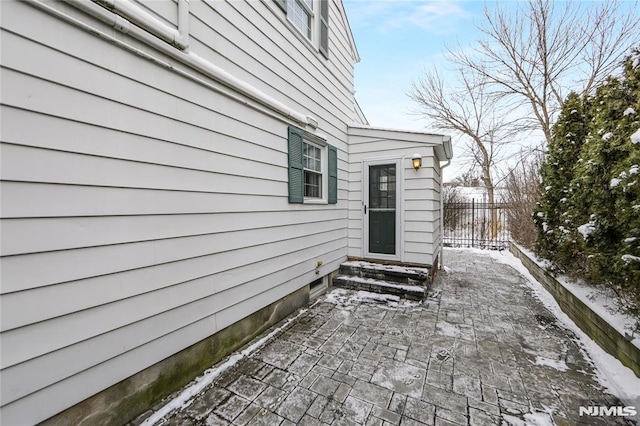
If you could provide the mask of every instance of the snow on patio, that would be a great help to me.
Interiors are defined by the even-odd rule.
[[[489,251],[470,248],[468,249],[446,249],[464,251],[490,257],[500,263],[510,266],[522,275],[536,296],[544,305],[566,327],[576,334],[582,346],[582,349],[595,364],[598,382],[606,389],[620,397],[622,401],[637,408],[640,414],[640,378],[636,377],[632,370],[625,366],[618,360],[606,352],[577,326],[562,310],[553,297],[529,272],[520,260],[507,251]],[[561,278],[563,285],[567,284],[567,288],[578,289],[576,295],[586,304],[593,308],[597,313],[601,314],[619,331],[624,335],[632,325],[635,320],[624,314],[612,312],[605,306],[613,302],[603,300],[602,296],[598,298],[593,298],[593,291],[587,291],[584,286],[571,282],[565,278]],[[636,345],[639,340],[637,336],[633,341]],[[543,262],[538,261],[539,265],[544,266]],[[640,415],[636,420],[640,423]],[[600,306],[598,302],[605,304]]]
[[[212,368],[142,423],[147,426],[157,424],[282,424],[359,423],[376,422],[424,424],[497,424],[519,426],[533,425],[576,424],[579,420],[578,407],[590,401],[616,405],[616,396],[631,402],[640,390],[640,380],[586,337],[559,309],[552,298],[528,273],[516,258],[507,252],[492,252],[470,249],[446,249],[447,273],[441,273],[425,302],[408,301],[393,295],[341,289],[334,289],[242,350]],[[212,405],[199,401],[213,390],[227,398]],[[607,424],[625,424],[626,418],[607,418]]]

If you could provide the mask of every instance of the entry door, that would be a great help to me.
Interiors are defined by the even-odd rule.
[[[372,254],[397,255],[397,249],[396,245],[397,219],[396,211],[397,207],[397,182],[396,163],[388,164],[368,165],[368,211],[365,215],[368,222],[368,252]]]

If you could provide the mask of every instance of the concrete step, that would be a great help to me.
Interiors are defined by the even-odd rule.
[[[333,279],[332,283],[334,287],[346,288],[349,289],[367,291],[375,293],[391,294],[399,296],[403,298],[414,300],[422,300],[426,293],[428,287],[416,285],[409,285],[379,280],[372,278],[366,278],[349,275],[339,275]]]
[[[340,274],[363,278],[367,278],[394,283],[412,286],[428,286],[429,272],[428,268],[407,267],[403,266],[381,264],[362,261],[347,261],[340,265]]]

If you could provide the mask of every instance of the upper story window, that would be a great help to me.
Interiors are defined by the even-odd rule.
[[[312,29],[313,5],[313,0],[287,0],[287,17],[301,33],[311,40],[312,34],[311,27]]]
[[[286,15],[288,21],[308,40],[315,45],[321,54],[328,59],[328,55],[329,45],[328,41],[329,35],[329,0],[274,0],[279,7]]]

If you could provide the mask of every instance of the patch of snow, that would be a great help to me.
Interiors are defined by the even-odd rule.
[[[429,268],[411,267],[406,267],[395,265],[386,265],[382,264],[363,261],[347,261],[342,264],[346,266],[365,267],[371,269],[385,271],[391,271],[403,273],[413,273],[417,272],[424,273],[429,273]]]
[[[638,165],[633,165],[629,170],[629,174],[634,175],[639,173],[640,169]]]
[[[454,271],[451,268],[445,265],[444,267],[443,265],[443,268],[444,272],[448,275],[452,273]]]
[[[542,212],[538,212],[537,215],[537,217],[542,218],[544,217],[544,213]]]
[[[504,421],[504,424],[511,426],[555,426],[552,416],[552,412],[536,412],[524,414],[523,419],[513,415],[505,414],[501,414]]]
[[[540,356],[536,356],[536,360],[535,364],[537,365],[548,366],[562,372],[567,371],[568,367],[565,361],[561,360],[555,360]]]
[[[262,347],[273,337],[286,327],[305,313],[308,309],[302,309],[297,315],[289,319],[281,326],[275,329],[270,333],[252,344],[240,352],[229,357],[226,361],[207,370],[203,374],[197,378],[177,396],[162,407],[141,423],[141,426],[152,426],[163,420],[176,409],[186,408],[193,402],[195,397],[214,381],[218,377],[224,372],[235,365],[240,361]]]
[[[595,226],[593,222],[588,222],[588,223],[581,225],[577,228],[578,232],[582,235],[585,240],[591,235],[595,229]]]
[[[324,301],[335,304],[346,304],[349,292],[346,289],[336,288],[324,296],[324,300]],[[322,298],[317,300],[319,301],[323,300]]]
[[[627,263],[634,262],[640,262],[640,257],[627,254],[624,255],[620,258]]]
[[[369,302],[384,303],[388,308],[411,307],[420,306],[420,302],[416,301],[410,301],[403,299],[396,295],[374,293],[366,291],[358,291],[355,293],[349,290],[337,288],[324,296],[324,301],[346,307],[358,305],[362,303],[371,303]],[[384,308],[386,306],[380,306]]]
[[[633,107],[629,107],[623,112],[623,116],[626,116],[631,114],[635,114],[636,112]]]
[[[400,297],[395,295],[383,294],[374,293],[363,291],[358,291],[353,298],[354,301],[364,302],[369,301],[374,301],[386,303],[389,302],[394,302],[396,303],[401,301]]]
[[[634,242],[639,238],[635,237],[629,237],[631,238],[627,238],[623,241],[626,243],[630,243]]]
[[[436,325],[436,330],[440,332],[442,335],[455,338],[459,338],[462,336],[461,331],[455,324],[452,324],[445,321],[438,321]]]
[[[640,143],[640,129],[637,130],[637,131],[630,136],[632,143],[636,144]]]
[[[561,309],[551,294],[533,277],[520,260],[507,251],[501,253],[490,251],[489,255],[498,262],[511,266],[526,278],[527,283],[537,297],[555,316],[562,323],[573,332],[574,332],[584,347],[587,354],[594,361],[596,376],[601,385],[621,398],[623,402],[632,405],[640,399],[640,380],[629,368],[624,366],[619,360],[607,353],[578,327]],[[606,320],[620,332],[620,315],[616,315],[614,321]],[[592,309],[598,306],[587,298],[588,304],[583,298],[576,294],[581,300],[589,305]],[[636,337],[632,343],[640,348],[640,338]],[[599,311],[607,311],[601,307]],[[566,287],[565,282],[559,281]],[[608,312],[609,317],[613,316]]]
[[[615,135],[612,134],[614,133],[609,132],[607,133],[602,136],[602,140],[608,141],[606,140],[608,140]]]
[[[378,280],[373,278],[369,278],[350,276],[338,276],[341,277],[347,277],[351,281],[360,282],[358,283],[374,284],[378,286],[389,288],[394,288],[404,290],[410,292],[424,292],[425,287],[419,286],[415,286],[400,284],[393,284],[386,281]]]
[[[610,186],[611,188],[619,186],[619,185],[621,182],[621,180],[617,178],[612,178],[610,182]]]
[[[552,189],[552,186],[547,186],[543,189],[546,191],[548,191]]]
[[[571,110],[570,114],[577,114],[577,110],[573,109],[574,110]]]

